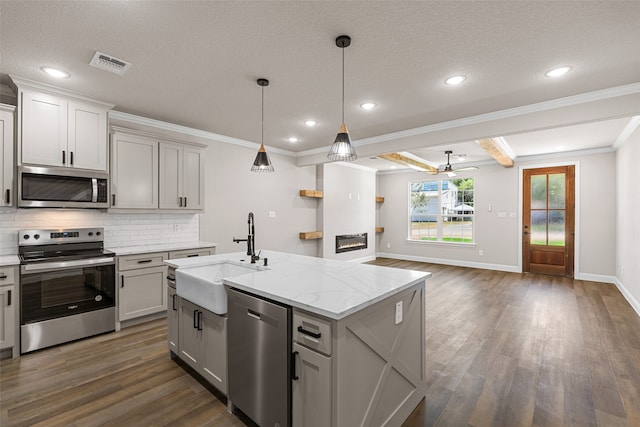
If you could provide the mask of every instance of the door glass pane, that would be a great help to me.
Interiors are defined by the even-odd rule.
[[[548,244],[551,246],[565,246],[565,210],[549,210],[549,233]]]
[[[547,175],[535,175],[531,177],[531,209],[547,209]]]
[[[547,214],[546,210],[539,210],[535,211],[531,210],[531,234],[530,243],[533,245],[547,245]]]
[[[549,174],[549,209],[565,209],[565,173],[559,174]]]

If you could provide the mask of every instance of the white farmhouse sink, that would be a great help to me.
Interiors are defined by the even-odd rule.
[[[232,261],[223,261],[215,263],[194,267],[180,268],[176,270],[176,291],[179,296],[188,300],[216,314],[226,314],[227,310],[227,297],[222,279],[249,273],[253,273],[261,269],[257,266],[236,263]]]

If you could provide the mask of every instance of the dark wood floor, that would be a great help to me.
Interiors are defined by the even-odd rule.
[[[640,319],[613,285],[534,275],[527,275],[382,259],[374,264],[429,271],[434,275],[427,282],[427,399],[414,412],[404,426],[640,426]],[[165,321],[160,320],[104,335],[37,352],[0,363],[0,426],[166,426],[245,426],[243,422],[227,412],[225,404],[167,356]]]

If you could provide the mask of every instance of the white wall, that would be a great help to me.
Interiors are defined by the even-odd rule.
[[[616,158],[616,203],[617,207],[616,226],[616,248],[617,260],[616,269],[617,285],[640,316],[640,201],[638,187],[640,180],[640,126],[618,151]]]
[[[543,166],[548,164],[579,163],[579,171],[580,205],[576,211],[580,217],[578,230],[580,247],[576,248],[579,265],[575,276],[613,282],[615,271],[615,193],[615,153],[586,155],[560,157],[519,163],[513,168],[505,168],[495,165],[483,166],[475,172],[459,173],[458,177],[471,176],[475,178],[476,199],[475,236],[476,245],[465,246],[460,245],[407,242],[408,228],[408,182],[412,180],[427,179],[431,176],[416,172],[381,174],[378,179],[378,194],[385,197],[385,201],[379,208],[379,225],[386,227],[378,248],[378,255],[510,271],[520,271],[519,238],[521,227],[519,213],[519,166]],[[482,257],[477,252],[481,249],[485,252]],[[505,213],[505,217],[498,217],[499,213]],[[493,211],[487,211],[490,203]]]
[[[17,242],[19,230],[28,229],[100,227],[105,227],[105,247],[115,247],[142,246],[173,243],[189,243],[197,241],[199,234],[198,214],[149,214],[109,213],[102,211],[94,210],[41,209],[19,209],[13,212],[0,213],[0,255],[12,255],[18,252]]]
[[[200,239],[217,243],[217,253],[224,253],[246,251],[246,243],[233,243],[232,238],[247,238],[247,217],[249,212],[253,212],[255,220],[255,241],[257,250],[268,249],[313,256],[317,256],[316,241],[299,240],[299,232],[316,230],[316,202],[303,199],[299,195],[299,189],[314,189],[316,184],[315,166],[297,167],[294,158],[268,153],[275,168],[275,173],[259,173],[249,172],[258,150],[219,142],[211,142],[205,151],[205,212],[200,215]],[[275,212],[275,218],[269,218],[269,211]]]
[[[321,218],[323,235],[322,244],[322,257],[341,260],[349,260],[374,259],[376,251],[375,220],[375,205],[376,175],[374,170],[343,163],[330,163],[322,165],[322,189],[325,197],[318,204],[322,210]],[[360,233],[368,233],[368,247],[365,249],[335,254],[335,238],[338,235],[357,234]]]

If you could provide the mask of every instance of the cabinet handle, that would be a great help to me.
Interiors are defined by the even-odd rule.
[[[141,260],[137,261],[138,264],[142,264],[151,263],[152,261],[152,259],[149,259],[145,260]]]
[[[202,331],[202,317],[203,313],[202,311],[198,311],[198,328],[196,328],[200,331]]]
[[[112,194],[112,206],[115,206],[116,204],[116,195],[114,194]]]
[[[183,205],[182,197],[178,197],[178,201],[179,207],[182,207]]]
[[[187,197],[184,197],[184,206],[186,209],[187,205]]]
[[[172,309],[175,311],[177,311],[176,301],[177,299],[177,294],[173,294],[172,297]]]
[[[305,329],[301,326],[298,326],[297,331],[305,335],[307,335],[316,339],[320,339],[321,337],[321,333],[316,333],[309,331]]]
[[[8,301],[7,306],[11,306],[12,302],[12,290],[8,290]]]
[[[193,257],[197,257],[200,255],[198,254],[190,254],[186,256],[188,257],[186,258]]]
[[[198,310],[193,310],[193,328],[196,329],[197,329],[198,325],[197,324],[198,315],[197,317]]]
[[[292,375],[292,380],[297,381],[299,378],[296,373],[296,361],[297,357],[296,357],[299,353],[298,351],[294,351],[291,355]]]
[[[66,153],[64,149],[62,152],[62,163],[63,165],[66,164]]]
[[[5,280],[7,277],[7,275],[3,273],[1,274],[0,275],[0,280]]]
[[[73,166],[74,162],[74,155],[72,151],[70,151],[70,165]]]
[[[125,287],[124,286],[125,279],[123,275],[121,277],[121,288]]]
[[[6,189],[5,196],[5,200],[8,205],[10,202],[10,189]]]

